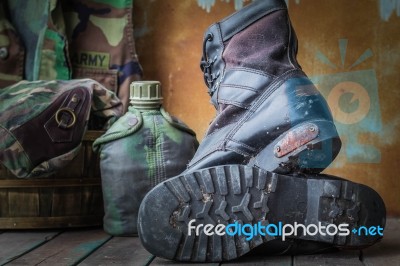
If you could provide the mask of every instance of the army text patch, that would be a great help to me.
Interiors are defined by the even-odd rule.
[[[72,64],[75,66],[87,68],[92,68],[109,69],[110,55],[111,54],[106,53],[87,51],[79,51],[81,52],[76,52],[71,56]]]

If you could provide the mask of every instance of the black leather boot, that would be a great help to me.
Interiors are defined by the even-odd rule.
[[[181,261],[223,261],[237,258],[260,246],[272,251],[306,252],[298,247],[306,247],[307,253],[332,247],[349,248],[363,248],[379,240],[385,224],[385,206],[380,196],[372,188],[335,177],[315,174],[328,166],[339,151],[341,144],[326,102],[300,68],[295,58],[297,46],[296,37],[290,23],[284,0],[264,0],[254,2],[226,19],[211,26],[205,35],[202,67],[211,96],[218,113],[193,159],[184,173],[159,184],[146,195],[139,209],[138,230],[143,246],[154,255]],[[304,235],[300,225],[296,235],[287,236],[286,243],[272,225],[292,225],[303,224],[309,232]],[[219,236],[216,227],[246,226],[245,230],[229,236],[228,231]],[[365,235],[351,232],[362,226],[375,230],[376,234]],[[255,226],[270,226],[269,234],[259,234]],[[322,226],[322,233],[313,231],[314,226]],[[329,225],[330,234],[325,233]],[[251,232],[256,233],[248,237]]]
[[[265,170],[281,173],[291,173],[295,171],[308,172],[319,172],[327,167],[339,152],[341,145],[329,108],[325,100],[304,73],[296,60],[297,46],[297,39],[289,19],[285,1],[281,0],[270,0],[266,1],[257,1],[210,27],[205,34],[203,48],[203,56],[201,65],[212,102],[218,111],[190,165],[188,171],[217,165],[232,164],[242,164],[253,165]]]

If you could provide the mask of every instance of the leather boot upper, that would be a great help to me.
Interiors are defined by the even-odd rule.
[[[290,129],[308,121],[327,121],[333,125],[331,113],[325,100],[304,73],[296,60],[297,48],[297,37],[292,27],[284,0],[256,1],[221,21],[211,25],[204,35],[203,50],[203,57],[201,61],[201,67],[212,103],[217,110],[216,116],[211,123],[206,135],[195,156],[189,165],[189,170],[194,170],[199,168],[231,163],[240,164],[248,164],[264,149],[274,140]],[[264,169],[273,171],[276,167],[272,165],[263,167],[264,162],[260,162],[256,160],[255,164]],[[333,157],[337,154],[340,145],[339,140],[335,143]]]

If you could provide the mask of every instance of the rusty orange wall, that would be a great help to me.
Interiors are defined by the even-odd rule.
[[[298,59],[304,70],[312,79],[327,98],[336,120],[344,143],[341,153],[332,166],[324,172],[345,177],[371,186],[381,194],[391,215],[400,215],[400,90],[400,14],[396,12],[396,6],[400,10],[400,0],[289,0],[289,13],[299,40],[299,50]],[[215,112],[210,104],[199,63],[202,52],[202,37],[208,26],[235,11],[235,5],[241,1],[216,0],[214,5],[203,9],[198,3],[212,3],[212,0],[151,0],[135,0],[134,15],[136,46],[140,61],[144,70],[144,78],[162,81],[166,110],[183,120],[196,131],[200,141]]]

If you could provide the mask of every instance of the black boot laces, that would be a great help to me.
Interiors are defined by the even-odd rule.
[[[213,35],[212,33],[208,33],[207,37],[204,39],[203,44],[203,55],[200,63],[200,67],[204,74],[204,80],[209,89],[209,94],[212,95],[213,91],[211,90],[214,84],[214,81],[219,77],[220,73],[216,73],[216,74],[212,73],[212,66],[215,61],[216,61],[217,57],[217,55],[212,59],[208,58],[208,56],[206,50],[206,44],[209,40],[211,42],[213,39]]]

